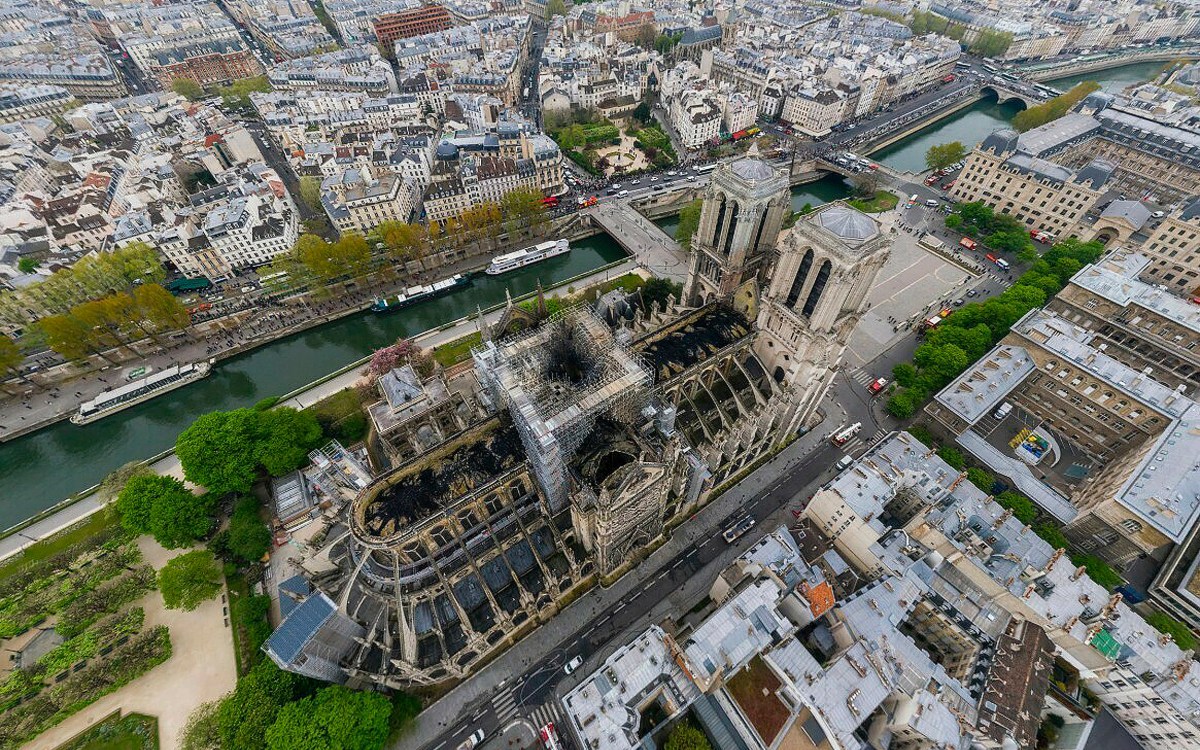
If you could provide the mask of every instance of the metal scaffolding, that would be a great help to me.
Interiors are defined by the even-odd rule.
[[[502,343],[487,342],[473,350],[477,373],[496,406],[507,406],[528,454],[534,474],[555,512],[566,506],[569,494],[568,463],[591,431],[597,418],[605,416],[627,425],[636,425],[649,397],[653,376],[640,357],[614,336],[610,328],[588,308],[574,305],[557,313],[542,324]]]

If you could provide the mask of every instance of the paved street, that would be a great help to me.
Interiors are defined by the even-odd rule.
[[[823,407],[827,416],[822,423],[674,530],[667,542],[636,568],[609,588],[594,588],[459,687],[421,713],[415,728],[395,747],[407,750],[454,750],[473,730],[483,728],[489,738],[484,749],[507,750],[531,745],[508,745],[509,731],[521,726],[534,731],[548,720],[563,728],[558,736],[569,741],[564,715],[557,699],[634,634],[652,623],[684,614],[706,595],[715,576],[762,534],[750,533],[731,546],[725,543],[719,533],[735,520],[751,514],[761,530],[790,522],[816,488],[833,476],[832,467],[844,452],[859,456],[894,427],[894,422],[880,414],[877,401],[871,399],[864,386],[847,374],[838,378]],[[862,421],[864,429],[843,448],[835,448],[828,440],[841,426]],[[577,655],[585,659],[573,677],[566,676],[561,667]]]

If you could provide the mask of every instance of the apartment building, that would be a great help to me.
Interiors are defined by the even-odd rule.
[[[799,89],[790,92],[784,102],[779,120],[790,124],[797,130],[811,137],[823,137],[831,132],[832,126],[842,121],[845,113],[845,104],[844,97],[834,90],[826,89],[819,90]]]
[[[1104,352],[1138,373],[1151,367],[1154,379],[1172,389],[1182,386],[1190,393],[1200,392],[1200,320],[1194,304],[1163,291],[1150,273],[1156,262],[1142,250],[1135,253],[1118,251],[1077,274],[1066,287],[1047,303],[1046,309],[1095,334],[1095,345],[1105,345]]]
[[[159,50],[153,53],[148,66],[148,71],[164,89],[169,89],[174,81],[180,79],[190,79],[203,86],[224,85],[236,80],[262,75],[263,71],[261,63],[249,48],[240,39],[197,42],[182,46]]]
[[[60,86],[43,85],[25,86],[0,85],[0,123],[4,123],[33,118],[57,115],[69,108],[77,105],[78,101],[72,93]]]
[[[271,67],[267,75],[274,91],[339,91],[362,92],[380,96],[397,93],[398,88],[394,73],[389,63],[382,58],[375,46],[361,45],[355,47],[289,60]]]
[[[408,222],[413,216],[420,194],[420,185],[397,174],[384,174],[374,175],[370,169],[363,167],[348,169],[323,181],[321,188],[323,205],[332,222],[339,232],[356,232],[364,235],[384,221]]]
[[[441,221],[460,214],[471,206],[483,203],[499,203],[503,196],[519,188],[528,188],[547,195],[561,194],[565,190],[561,152],[553,140],[524,126],[509,122],[501,122],[493,132],[463,133],[440,141],[434,153],[431,180],[423,198],[424,214],[429,221]]]
[[[453,19],[444,7],[435,3],[430,3],[416,7],[403,9],[393,12],[386,12],[374,18],[371,22],[375,38],[379,44],[390,48],[397,39],[423,35],[443,31],[453,26]]]
[[[680,95],[671,100],[669,113],[671,125],[675,131],[681,144],[687,149],[698,149],[718,138],[720,133],[723,120],[721,102],[717,93],[711,89],[698,89],[693,88],[682,91]]]
[[[1200,666],[1168,636],[1155,630],[1121,599],[1096,583],[999,504],[907,433],[900,433],[869,450],[857,463],[821,488],[803,510],[806,521],[866,580],[883,580],[902,571],[904,582],[920,580],[918,596],[953,623],[966,623],[965,635],[949,653],[960,652],[970,639],[980,644],[980,652],[1001,656],[1000,644],[1016,653],[1023,644],[1053,661],[1060,686],[1044,709],[1062,714],[1078,713],[1081,686],[1095,694],[1126,731],[1148,750],[1200,747]],[[996,670],[994,661],[986,670],[1001,681],[985,688],[976,714],[965,718],[983,736],[984,747],[1033,747],[1032,736],[1020,734],[1022,712],[1036,724],[1046,697],[1047,666],[1001,664],[1021,676],[1015,683]],[[857,610],[864,619],[877,609],[894,622],[903,616],[903,607],[870,588],[876,606]],[[1018,626],[1033,626],[1045,633],[1028,640]],[[1027,689],[1023,708],[996,698],[1019,696]],[[849,535],[835,531],[844,527],[858,532]],[[1016,732],[994,730],[997,723]],[[924,635],[918,643],[934,642]]]

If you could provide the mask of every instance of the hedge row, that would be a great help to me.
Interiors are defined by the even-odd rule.
[[[26,741],[65,719],[104,696],[118,689],[169,658],[171,654],[171,646],[167,626],[159,626],[131,638],[103,658],[99,659],[33,698],[0,715],[0,749],[16,748]]]

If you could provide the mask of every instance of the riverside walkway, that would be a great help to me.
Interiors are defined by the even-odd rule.
[[[104,507],[107,503],[95,493],[91,492],[0,540],[0,560],[13,556],[32,544],[86,519]],[[368,360],[369,356],[350,364],[333,374],[282,398],[279,405],[297,408],[305,408],[329,396],[353,385],[362,379],[362,369]],[[413,340],[422,347],[429,349],[471,334],[478,330],[477,316],[468,316],[418,335]],[[640,265],[636,260],[630,259],[571,282],[576,289],[594,285],[638,270]],[[183,479],[182,467],[172,450],[146,464],[157,473]],[[484,313],[484,319],[489,323],[497,322],[504,312],[503,305]]]

